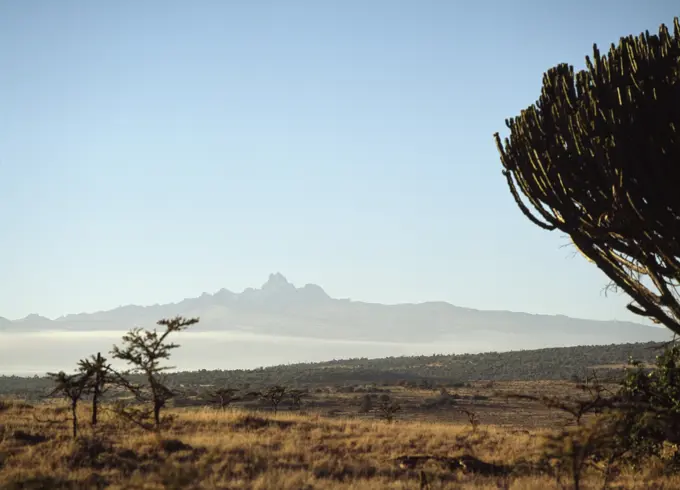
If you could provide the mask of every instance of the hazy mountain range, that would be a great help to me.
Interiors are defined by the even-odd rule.
[[[577,319],[564,316],[537,315],[504,311],[484,311],[455,306],[445,302],[387,305],[330,298],[319,285],[310,284],[297,288],[276,272],[260,289],[249,288],[238,294],[226,289],[165,305],[141,306],[130,305],[102,312],[74,314],[52,320],[35,314],[13,321],[0,317],[0,330],[6,333],[53,331],[123,331],[135,326],[152,327],[157,319],[176,315],[199,316],[201,321],[192,331],[248,332],[256,334],[325,339],[395,342],[445,342],[488,346],[487,350],[501,350],[537,348],[549,346],[588,345],[669,340],[671,336],[668,330],[630,322]]]

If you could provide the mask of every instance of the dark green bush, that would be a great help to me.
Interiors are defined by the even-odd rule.
[[[680,444],[680,346],[674,345],[665,350],[657,359],[654,368],[647,368],[638,362],[632,362],[626,373],[617,397],[619,424],[620,429],[616,441],[628,449],[630,457],[637,460],[644,457],[659,456],[666,446]]]

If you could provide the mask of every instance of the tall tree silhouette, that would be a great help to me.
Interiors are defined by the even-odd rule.
[[[102,357],[100,353],[96,355],[79,361],[78,368],[80,373],[87,378],[87,387],[88,391],[92,396],[92,415],[91,424],[97,426],[99,404],[102,397],[108,389],[108,385],[114,383],[119,379],[108,363],[106,358]]]
[[[569,235],[576,248],[608,276],[614,289],[621,289],[632,298],[628,310],[666,326],[680,335],[680,191],[680,25],[675,17],[673,34],[662,24],[657,35],[643,34],[621,38],[603,57],[595,44],[592,58],[586,57],[587,69],[575,74],[573,66],[561,63],[544,74],[540,99],[516,117],[505,121],[511,133],[502,143],[497,132],[494,136],[510,191],[523,214],[536,225],[547,230],[559,230]]]
[[[157,324],[165,327],[165,331],[160,333],[155,329],[151,331],[135,328],[122,337],[123,347],[114,346],[111,352],[113,357],[127,362],[132,368],[124,374],[142,375],[146,381],[146,386],[138,386],[127,382],[127,388],[134,394],[138,401],[151,403],[154,423],[156,430],[160,430],[161,424],[160,411],[175,394],[167,384],[164,372],[174,367],[160,365],[161,361],[169,359],[172,350],[178,348],[178,344],[167,342],[167,338],[171,333],[180,332],[190,326],[199,322],[198,318],[187,319],[180,316],[169,319],[158,320]]]

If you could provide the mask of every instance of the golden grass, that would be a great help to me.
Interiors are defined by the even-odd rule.
[[[549,429],[524,430],[510,427],[486,426],[474,432],[464,424],[400,420],[391,424],[376,420],[329,419],[316,415],[273,414],[232,410],[221,412],[210,409],[175,409],[167,411],[175,417],[171,427],[160,436],[126,425],[108,413],[102,414],[100,426],[94,434],[89,425],[89,409],[81,408],[81,436],[75,441],[70,438],[68,422],[52,423],[48,421],[66,416],[59,404],[43,405],[32,408],[12,403],[0,416],[2,441],[0,445],[0,489],[24,488],[199,489],[364,489],[513,489],[542,490],[562,488],[552,476],[532,472],[507,476],[489,476],[463,470],[454,470],[430,460],[418,468],[401,468],[393,459],[405,455],[426,455],[447,458],[468,454],[485,461],[511,468],[540,460],[542,442]],[[651,466],[643,471],[623,471],[613,483],[612,488],[667,489],[680,488],[680,478],[665,476]],[[582,488],[601,488],[602,475],[591,469]],[[45,441],[31,440],[34,435],[44,435]]]

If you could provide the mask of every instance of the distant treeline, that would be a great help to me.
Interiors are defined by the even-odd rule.
[[[493,352],[477,354],[391,357],[379,359],[362,358],[315,363],[285,365],[249,370],[200,370],[167,374],[172,385],[188,388],[210,385],[219,386],[245,386],[256,387],[277,384],[300,387],[331,386],[374,383],[379,384],[433,384],[452,385],[483,380],[505,381],[514,380],[565,380],[584,377],[594,369],[607,374],[617,374],[630,358],[651,364],[660,353],[663,344],[651,342],[631,344],[615,344],[603,346],[585,346],[506,352]],[[0,376],[0,394],[12,394],[32,397],[49,390],[53,383],[46,377]]]

